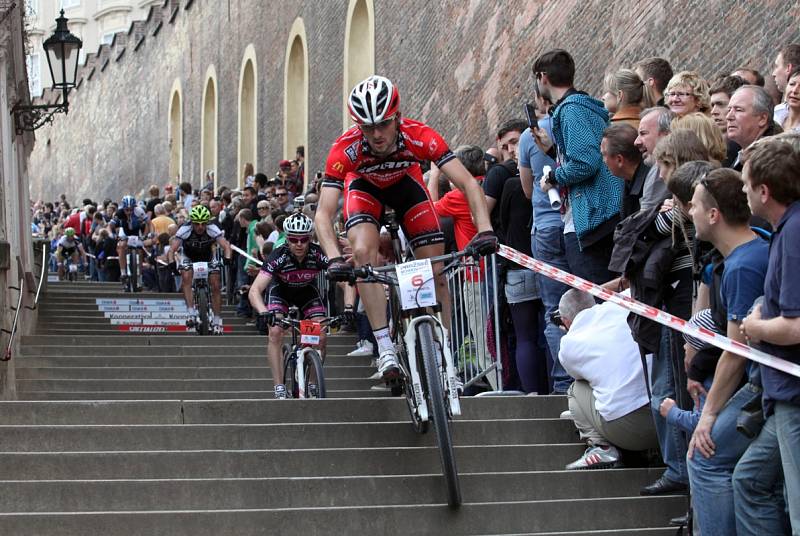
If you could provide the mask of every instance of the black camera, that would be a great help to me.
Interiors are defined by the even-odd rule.
[[[559,311],[555,311],[550,314],[550,320],[553,325],[560,327],[566,327]]]

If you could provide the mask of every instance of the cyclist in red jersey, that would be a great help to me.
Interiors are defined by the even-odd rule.
[[[442,255],[444,238],[431,200],[422,178],[420,161],[433,161],[466,196],[478,231],[472,243],[480,254],[489,254],[497,250],[497,240],[491,227],[483,193],[474,178],[455,157],[440,134],[423,123],[401,117],[399,92],[389,79],[379,76],[371,76],[357,85],[351,92],[348,101],[349,114],[356,124],[337,139],[328,156],[315,219],[318,238],[330,261],[328,272],[331,278],[343,281],[353,281],[353,269],[341,256],[332,223],[338,207],[339,196],[344,192],[344,214],[349,242],[352,247],[354,265],[377,264],[380,222],[385,206],[393,207],[417,259]],[[358,289],[375,336],[379,351],[378,368],[385,379],[396,377],[401,373],[388,329],[385,294],[381,285],[358,283]],[[444,318],[449,319],[449,296],[445,277],[436,275],[437,295],[443,306]],[[437,275],[442,267],[434,265],[434,271]]]

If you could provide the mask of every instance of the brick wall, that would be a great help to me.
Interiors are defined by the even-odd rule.
[[[342,68],[348,0],[193,0],[165,0],[164,6],[153,9],[147,22],[133,26],[128,36],[90,56],[80,87],[70,95],[70,113],[36,132],[37,144],[31,159],[32,197],[53,198],[62,191],[74,199],[112,197],[139,191],[152,182],[167,183],[169,158],[168,121],[170,90],[178,77],[183,87],[183,178],[200,182],[200,110],[206,70],[213,63],[218,77],[218,176],[222,183],[235,184],[237,175],[238,87],[242,55],[249,42],[255,44],[258,73],[258,158],[261,170],[272,174],[283,150],[284,61],[289,30],[297,16],[304,18],[309,61],[309,173],[321,167],[329,145],[341,131]],[[669,59],[676,70],[696,69],[710,78],[745,64],[769,74],[776,51],[785,43],[800,40],[800,1],[769,0],[580,1],[418,0],[375,0],[375,69],[400,85],[404,114],[433,124],[454,145],[464,143],[490,144],[498,123],[513,116],[522,116],[522,105],[529,97],[532,59],[547,49],[561,47],[572,51],[577,63],[577,87],[597,94],[605,70],[625,66],[642,57],[658,54]]]

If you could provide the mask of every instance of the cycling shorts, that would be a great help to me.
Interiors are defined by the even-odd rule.
[[[266,291],[267,297],[266,302],[268,312],[287,314],[290,306],[295,306],[299,309],[303,319],[318,317],[324,317],[327,312],[316,286],[312,285],[289,288],[279,284],[271,284]]]
[[[178,266],[178,269],[181,271],[191,270],[193,261],[187,257],[183,257]],[[208,261],[208,268],[210,274],[219,273],[220,269],[221,263],[215,259],[210,260],[212,261]],[[207,262],[205,261],[197,261],[200,262]]]
[[[62,262],[68,258],[72,258],[78,251],[77,247],[71,248],[63,248],[63,247],[59,250],[61,251],[57,250],[56,255],[58,261]]]
[[[416,248],[429,245],[443,243],[444,239],[434,207],[423,181],[421,174],[407,174],[398,181],[388,186],[382,188],[356,174],[349,174],[345,182],[344,195],[344,213],[347,230],[356,225],[364,223],[372,223],[380,229],[380,221],[386,205],[394,209],[401,226],[412,248]]]

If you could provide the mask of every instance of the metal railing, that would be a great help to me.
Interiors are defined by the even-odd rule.
[[[448,272],[447,279],[452,304],[450,338],[451,351],[456,360],[459,374],[464,384],[465,391],[469,392],[470,387],[487,389],[491,391],[503,391],[500,326],[500,319],[498,314],[497,277],[496,255],[491,255],[479,264],[471,258],[462,259],[457,267]],[[486,270],[483,264],[491,269]]]
[[[12,356],[12,347],[19,324],[19,319],[26,288],[25,283],[25,274],[19,256],[16,257],[17,262],[19,278],[17,287],[8,287],[19,292],[16,307],[11,308],[15,312],[10,331],[2,328],[2,332],[9,334],[9,339],[0,361],[9,361]],[[41,270],[38,284],[32,306],[24,306],[29,310],[35,310],[38,305],[38,301],[40,296],[43,282],[46,276],[45,271],[47,264],[46,260],[47,250],[47,244],[42,244],[42,253],[40,258]],[[28,292],[32,293],[34,292],[31,288]]]

